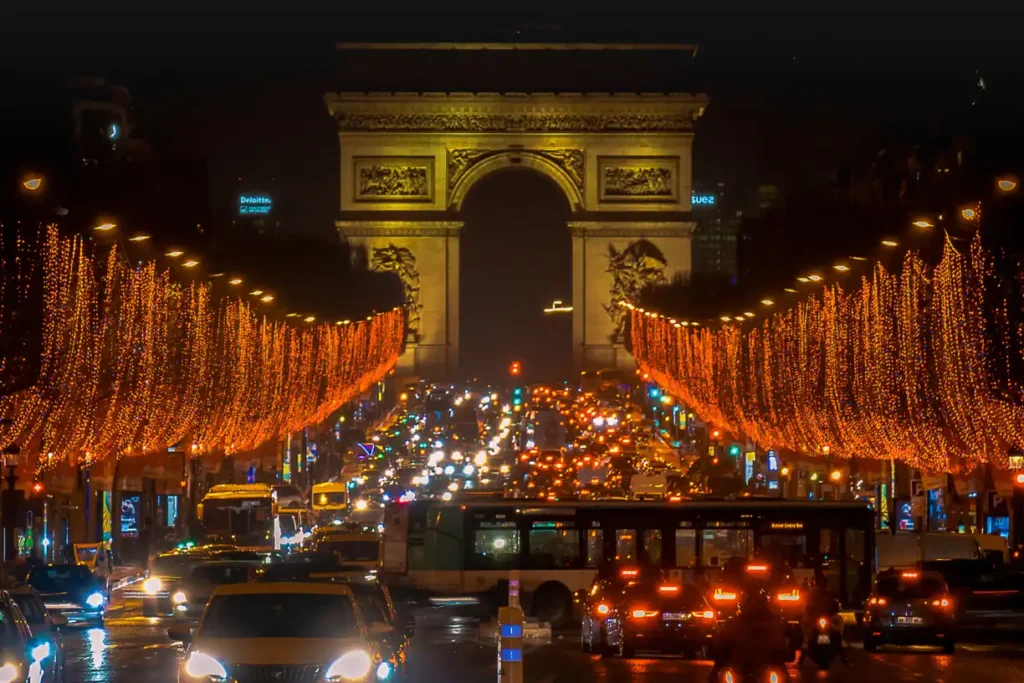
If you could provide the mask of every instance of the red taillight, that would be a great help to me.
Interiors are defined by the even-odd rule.
[[[639,574],[639,570],[637,569],[628,568],[620,570],[620,576],[623,578],[636,578]]]
[[[883,597],[872,597],[868,600],[868,604],[872,606],[883,606],[887,604],[887,600]]]
[[[779,602],[795,603],[801,601],[801,594],[799,589],[794,589],[787,593],[781,593],[776,596],[776,600]]]
[[[647,610],[643,608],[634,608],[631,612],[631,616],[635,619],[642,619],[657,616],[658,612],[656,611]]]
[[[749,564],[746,569],[749,573],[764,573],[768,571],[768,566],[765,564]]]
[[[672,594],[680,592],[680,586],[676,585],[662,585],[658,587],[658,591],[662,593],[670,593]]]
[[[715,612],[711,610],[705,610],[703,611],[695,611],[691,613],[691,617],[702,619],[711,620],[715,619]]]
[[[947,608],[951,606],[951,602],[948,598],[944,598],[937,600],[933,600],[931,604],[934,607]]]
[[[728,602],[737,600],[737,594],[734,592],[724,590],[720,588],[716,588],[713,594],[712,599],[716,601]]]
[[[601,615],[605,615],[610,612],[610,608],[607,604],[601,603],[596,608],[596,612]]]

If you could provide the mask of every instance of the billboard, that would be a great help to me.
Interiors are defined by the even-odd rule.
[[[270,213],[273,205],[272,199],[269,195],[259,194],[240,194],[238,200],[238,209],[239,215],[266,215]]]

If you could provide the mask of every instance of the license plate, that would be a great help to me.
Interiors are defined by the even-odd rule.
[[[817,637],[817,643],[824,645],[830,644],[831,640],[829,635],[823,634],[819,634]]]
[[[924,620],[920,617],[906,617],[902,616],[897,618],[897,623],[904,624],[922,624]]]
[[[666,621],[681,621],[685,619],[684,613],[662,613],[662,619]]]

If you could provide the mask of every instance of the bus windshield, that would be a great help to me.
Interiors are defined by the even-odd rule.
[[[230,539],[241,545],[261,545],[273,540],[273,526],[272,505],[270,497],[256,497],[252,498],[221,498],[203,501],[203,523],[208,539]]]

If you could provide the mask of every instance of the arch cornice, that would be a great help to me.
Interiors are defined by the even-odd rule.
[[[539,172],[554,181],[563,191],[572,211],[576,212],[584,210],[584,203],[582,185],[582,168],[573,173],[546,156],[551,152],[523,150],[504,150],[491,152],[482,152],[483,158],[472,163],[460,174],[449,192],[448,209],[461,212],[462,205],[471,188],[480,180],[494,172],[508,168],[529,168]]]

